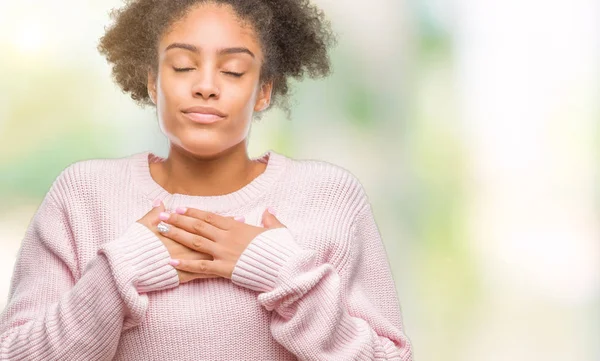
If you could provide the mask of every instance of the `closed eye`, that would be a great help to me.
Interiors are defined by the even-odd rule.
[[[227,72],[223,72],[223,73],[234,76],[235,77],[240,77],[244,74],[243,73]]]
[[[194,68],[174,68],[176,67],[172,68],[177,72],[186,72],[191,71],[196,69]],[[245,74],[244,73],[228,72],[224,72],[222,73],[227,74],[236,77],[240,77]]]

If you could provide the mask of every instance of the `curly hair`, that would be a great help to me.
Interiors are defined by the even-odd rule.
[[[265,57],[260,73],[260,81],[273,80],[273,87],[271,97],[271,105],[281,108],[289,118],[289,78],[301,79],[307,74],[312,78],[325,77],[331,73],[331,65],[327,49],[337,41],[323,12],[306,0],[125,0],[125,7],[111,10],[110,15],[114,22],[100,39],[97,49],[112,65],[112,77],[124,93],[129,93],[132,99],[140,106],[154,106],[147,92],[147,78],[149,69],[156,74],[158,69],[158,46],[161,36],[165,34],[169,27],[188,13],[194,5],[204,3],[227,4],[233,8],[241,21],[252,26],[257,34]]]

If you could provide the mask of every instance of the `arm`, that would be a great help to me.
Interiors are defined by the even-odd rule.
[[[17,257],[12,278],[7,307],[0,316],[0,360],[36,359],[41,360],[108,360],[115,354],[122,330],[135,326],[141,322],[148,305],[148,297],[144,293],[178,286],[177,271],[168,264],[168,252],[158,237],[142,224],[135,222],[119,237],[101,246],[96,255],[79,275],[74,238],[68,216],[49,192],[40,205],[27,230]]]
[[[273,310],[271,329],[275,339],[301,360],[388,360],[407,361],[412,360],[412,349],[410,340],[404,334],[398,298],[384,247],[369,204],[365,202],[352,225],[353,233],[338,270],[331,263],[315,264],[315,250],[303,249],[295,242],[288,228],[274,228],[259,234],[250,244],[241,256],[232,275],[232,280],[235,284],[261,292],[258,296],[258,302],[268,310]]]

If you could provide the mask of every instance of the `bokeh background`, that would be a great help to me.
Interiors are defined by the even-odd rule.
[[[316,0],[331,20],[340,42],[331,54],[335,73],[329,78],[295,83],[291,121],[280,111],[273,111],[253,126],[249,153],[255,157],[270,148],[296,158],[315,158],[341,165],[356,175],[367,189],[390,260],[402,306],[406,332],[414,343],[416,361],[570,360],[600,360],[600,236],[599,227],[600,3],[596,0],[446,0]],[[167,145],[152,110],[139,108],[112,83],[109,66],[96,50],[97,41],[109,21],[108,12],[122,3],[116,0],[0,1],[0,216],[0,310],[5,307],[14,261],[26,228],[54,178],[70,163],[88,158],[121,157],[149,149],[166,156]]]

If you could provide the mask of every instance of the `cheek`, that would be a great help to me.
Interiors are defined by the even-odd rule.
[[[224,80],[219,85],[220,93],[220,97],[218,101],[220,107],[230,114],[231,118],[236,120],[230,125],[239,127],[239,123],[248,119],[254,110],[257,85],[257,79],[249,79],[241,82],[231,83]],[[193,85],[184,79],[178,79],[172,76],[166,76],[159,74],[158,95],[158,110],[164,123],[170,123],[174,113],[177,112],[181,105],[195,102],[193,98],[192,89]]]
[[[253,81],[238,87],[235,91],[235,99],[237,110],[241,113],[247,114],[253,111],[255,101],[256,97],[256,85],[254,81]]]
[[[174,132],[176,126],[175,115],[178,110],[180,102],[177,100],[182,98],[181,93],[183,89],[180,83],[166,77],[162,77],[157,87],[158,94],[157,95],[157,114],[160,128],[164,134],[170,134]]]
[[[253,96],[251,92],[246,89],[242,90],[238,90],[238,92],[235,96],[234,100],[236,109],[236,112],[245,114],[252,110],[252,100]]]
[[[174,79],[173,77],[162,77],[160,85],[160,90],[162,94],[162,98],[167,101],[166,105],[170,105],[175,99],[180,99],[187,94],[185,93],[189,90],[189,86],[184,83],[183,81]]]

